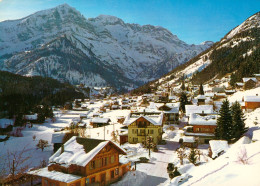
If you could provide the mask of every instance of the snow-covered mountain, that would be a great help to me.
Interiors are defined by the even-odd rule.
[[[254,74],[260,73],[260,28],[260,11],[250,17],[246,20],[240,25],[233,29],[223,37],[220,41],[216,43],[208,49],[203,52],[186,63],[180,66],[169,73],[165,76],[159,79],[154,83],[165,84],[171,84],[177,81],[184,76],[188,77],[195,83],[203,83],[212,80],[216,78],[221,78],[228,73],[233,73],[232,77],[234,82],[241,81],[242,77],[248,76],[252,76]]]
[[[156,79],[210,47],[213,43],[208,41],[198,45],[189,45],[179,39],[168,30],[159,26],[131,24],[126,23],[117,17],[105,15],[87,19],[78,11],[66,4],[54,8],[41,11],[24,18],[18,20],[6,21],[0,22],[0,69],[27,76],[36,75],[47,76],[66,81],[76,84],[83,83],[89,86],[103,86],[110,85],[120,88],[124,88],[135,87],[149,80]]]

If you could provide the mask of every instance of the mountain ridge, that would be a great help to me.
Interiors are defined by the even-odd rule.
[[[187,61],[209,47],[213,43],[207,42],[201,45],[190,45],[178,39],[178,37],[165,28],[159,26],[145,25],[141,26],[137,24],[126,23],[121,19],[114,16],[101,15],[95,18],[90,18],[86,19],[80,12],[66,4],[63,4],[51,9],[40,11],[21,19],[14,21],[0,22],[0,70],[8,70],[19,74],[28,76],[32,74],[42,74],[40,67],[32,72],[30,66],[21,64],[18,65],[10,65],[16,68],[11,69],[9,64],[18,64],[19,60],[13,60],[18,58],[26,64],[40,64],[36,61],[30,59],[28,54],[42,47],[49,47],[45,44],[65,35],[70,40],[72,45],[83,52],[86,55],[78,60],[83,62],[86,58],[93,59],[92,63],[99,63],[108,69],[112,69],[111,73],[116,74],[117,82],[107,82],[106,77],[100,76],[82,80],[83,72],[79,70],[73,71],[75,82],[64,74],[58,78],[51,73],[49,77],[60,79],[65,78],[64,80],[76,84],[83,83],[88,86],[93,86],[93,84],[97,86],[113,86],[120,89],[127,89],[136,87],[150,80],[155,79],[161,76],[177,66]],[[58,50],[49,51],[48,60],[54,63],[60,64],[59,58],[52,58]],[[21,65],[25,69],[18,69]],[[78,78],[74,75],[78,73]],[[95,83],[91,83],[94,79]]]

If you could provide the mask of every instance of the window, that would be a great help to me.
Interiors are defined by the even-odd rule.
[[[114,163],[115,159],[113,154],[111,157],[111,163]]]
[[[95,161],[91,161],[89,167],[91,169],[95,169]]]
[[[91,183],[95,183],[95,177],[92,177],[91,179]]]
[[[114,170],[112,170],[111,173],[111,179],[115,178],[114,177]]]
[[[108,164],[108,160],[106,156],[105,158],[102,158],[102,167],[107,165]]]
[[[152,133],[154,132],[152,128],[150,131],[149,129],[149,134],[154,134]]]
[[[118,175],[119,173],[119,169],[117,167],[115,170],[115,175]]]
[[[97,163],[96,167],[99,168],[102,166],[102,161],[103,160],[99,159],[95,161],[97,161]]]

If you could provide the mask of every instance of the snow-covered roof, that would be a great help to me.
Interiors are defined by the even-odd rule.
[[[217,117],[216,115],[211,115],[201,116],[197,114],[194,113],[190,115],[189,122],[190,125],[216,125]]]
[[[244,86],[244,83],[238,82],[235,84],[239,86]]]
[[[197,99],[206,99],[206,96],[204,95],[199,95],[198,94]]]
[[[37,120],[38,116],[37,112],[36,114],[32,115],[24,115],[24,118],[27,120]]]
[[[75,181],[82,178],[82,177],[76,175],[63,173],[63,172],[54,171],[50,171],[49,172],[48,167],[44,167],[46,168],[43,168],[28,172],[27,174],[40,176],[41,177],[49,178],[49,179],[58,181],[68,183]]]
[[[91,120],[93,123],[107,123],[111,120],[109,118],[105,118],[95,117]]]
[[[63,141],[64,135],[65,137],[66,132],[56,132],[52,134],[52,138],[51,143],[62,143]]]
[[[243,82],[245,83],[250,80],[254,80],[252,81],[257,82],[257,79],[254,77],[250,77],[246,78],[242,78]]]
[[[74,164],[85,167],[108,143],[112,143],[113,144],[121,150],[122,154],[126,154],[125,150],[115,143],[108,141],[94,139],[84,138],[74,136],[64,144],[64,151],[65,152],[61,153],[61,148],[54,154],[49,158],[49,162],[52,163],[64,164],[69,165]]]
[[[182,137],[183,141],[183,142],[188,143],[194,143],[195,141],[195,137],[193,136],[184,136]]]
[[[14,125],[14,120],[10,119],[7,119],[4,118],[0,119],[0,128],[5,128],[9,126],[10,125]]]
[[[244,99],[245,102],[260,102],[260,96],[245,96]]]
[[[200,106],[194,105],[185,105],[186,115],[188,116],[193,113],[202,113],[200,114],[204,113],[206,114],[213,113],[213,105],[198,105]]]
[[[197,136],[210,137],[214,137],[215,135],[211,133],[195,133],[189,132],[185,132],[185,135],[192,136]]]
[[[140,118],[144,118],[145,119],[154,125],[162,125],[163,115],[163,113],[152,115],[137,115],[130,113],[126,118],[123,124],[128,126],[129,125],[131,124]]]
[[[253,133],[252,140],[255,141],[260,141],[260,130],[257,130],[253,131]]]
[[[217,157],[219,153],[223,151],[226,152],[228,150],[229,146],[228,147],[228,142],[224,140],[210,140],[209,143],[212,153],[212,158],[213,158]]]

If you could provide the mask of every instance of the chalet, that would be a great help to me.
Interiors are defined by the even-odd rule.
[[[90,125],[94,126],[93,127],[93,128],[102,127],[110,124],[111,120],[109,118],[105,118],[95,117],[91,120]]]
[[[212,92],[217,93],[224,93],[225,92],[225,88],[221,87],[213,87],[212,90]]]
[[[111,110],[118,110],[119,109],[119,105],[112,105],[111,108]]]
[[[170,106],[166,104],[163,105],[158,108],[158,110],[163,112],[164,114],[164,124],[177,124],[179,121],[179,106]]]
[[[0,119],[0,134],[4,134],[8,132],[12,131],[14,123],[14,120],[10,119],[7,119],[4,118]]]
[[[235,90],[225,90],[225,94],[227,95],[231,95],[235,93],[237,91]]]
[[[127,126],[128,126],[128,142],[131,143],[141,143],[145,141],[146,141],[147,137],[151,137],[152,141],[157,144],[162,140],[162,135],[163,129],[162,131],[164,116],[163,118],[163,113],[159,112],[150,112],[152,113],[144,112],[133,112],[135,113],[130,113],[126,118],[123,124]]]
[[[258,94],[255,96],[246,96],[244,97],[245,107],[246,110],[253,110],[260,107],[260,96],[258,96]]]
[[[224,93],[215,93],[214,96],[214,100],[218,100],[226,98],[226,94]]]
[[[24,115],[24,119],[27,121],[34,122],[36,122],[38,118],[38,114],[36,113],[37,114],[28,115]]]
[[[255,78],[259,81],[260,81],[260,74],[254,74]]]
[[[54,153],[61,147],[63,143],[63,139],[66,133],[64,132],[56,132],[52,134],[52,138],[51,143],[53,143],[53,149]]]
[[[228,142],[225,140],[210,140],[209,143],[210,146],[209,147],[210,157],[213,159],[217,158],[219,156],[228,150],[229,148]]]
[[[194,105],[185,105],[186,116],[189,116],[194,113],[199,114],[209,114],[213,113],[213,105],[198,105],[200,106]]]
[[[193,136],[184,136],[180,138],[181,145],[185,146],[183,147],[196,148],[198,145],[196,141],[196,138]]]
[[[243,89],[244,85],[245,84],[241,82],[237,82],[235,85],[236,89],[241,90],[239,89]]]
[[[242,79],[244,84],[243,88],[245,89],[243,90],[251,89],[255,87],[257,82],[257,79],[255,77],[252,77],[248,78],[244,78]]]
[[[215,138],[215,137],[214,133],[217,125],[216,123],[217,119],[217,115],[206,115],[204,116],[197,114],[192,113],[189,119],[188,125],[191,126],[190,130],[186,130],[185,135],[186,136],[193,136],[197,138],[198,143],[202,143],[201,144],[210,142],[208,141]]]
[[[110,141],[82,138],[74,136],[69,140],[55,153],[49,158],[49,163],[48,167],[28,172],[27,174],[41,177],[43,186],[55,185],[66,186],[74,186],[97,185],[109,185],[119,180],[123,175],[129,171],[131,164],[130,162],[124,164],[119,162],[119,154],[127,155],[126,154],[125,150],[118,145]]]
[[[198,103],[197,101],[198,105],[204,105],[205,104],[206,96],[204,95],[198,95],[197,97]]]
[[[126,104],[127,105],[122,105],[121,108],[123,110],[127,110],[131,108],[130,105]]]

